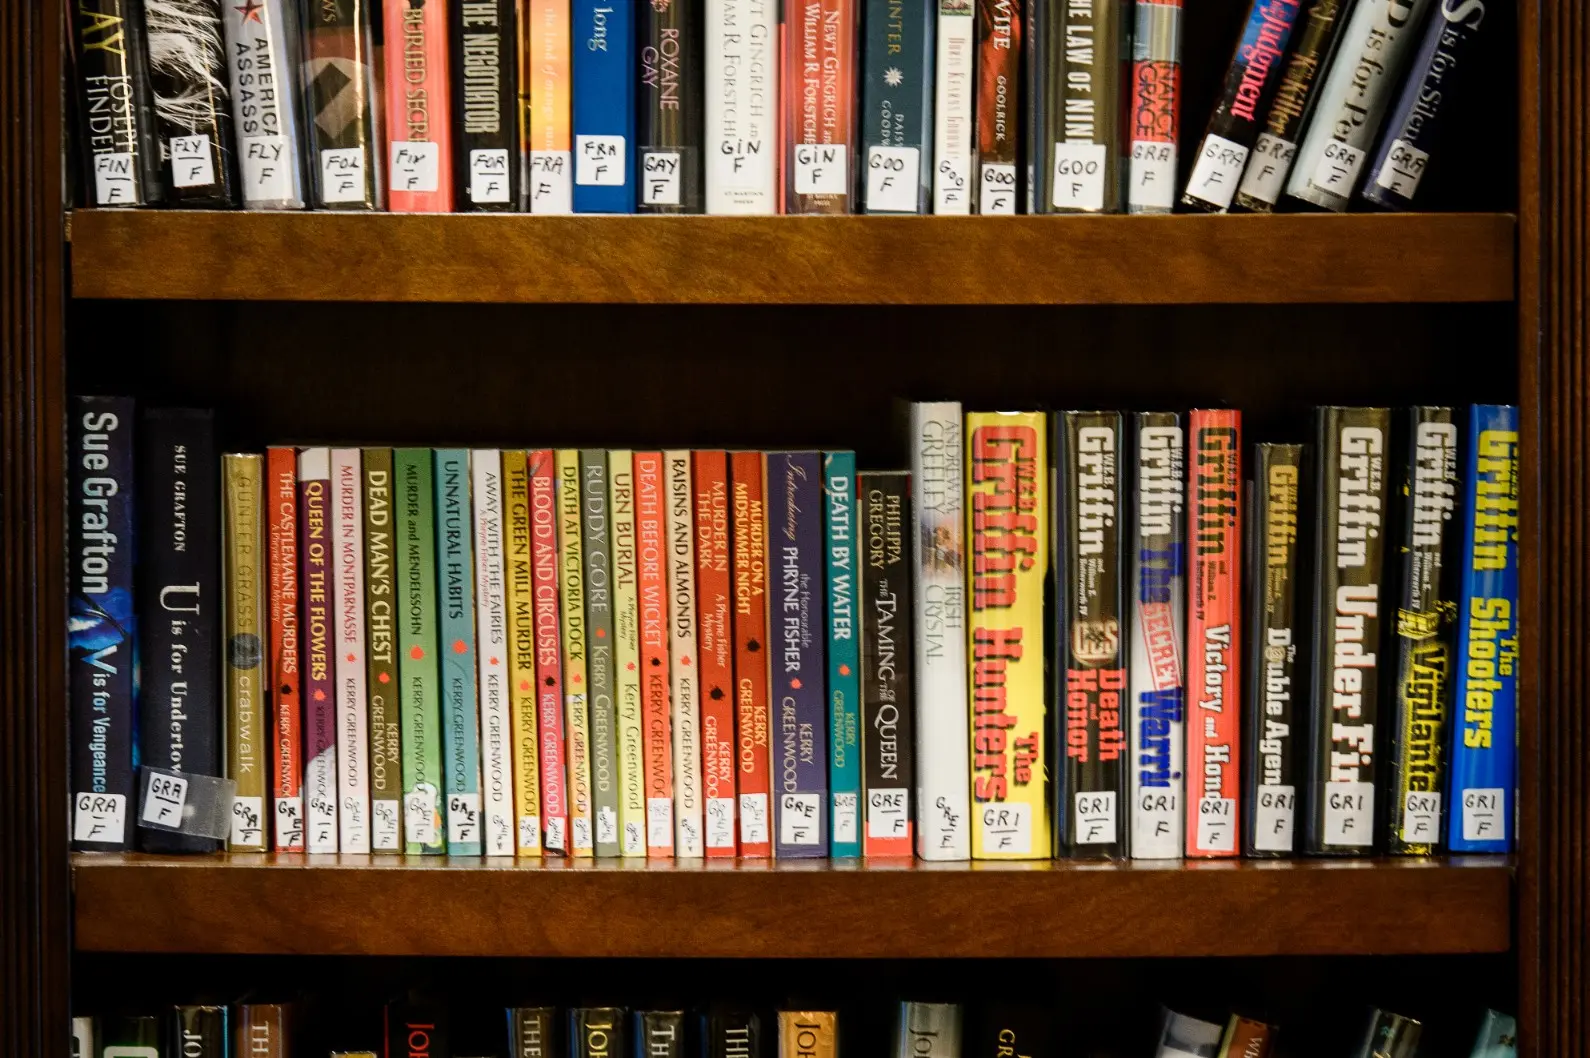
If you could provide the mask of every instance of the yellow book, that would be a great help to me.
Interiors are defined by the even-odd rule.
[[[504,499],[505,568],[511,728],[513,744],[513,776],[516,825],[516,856],[537,856],[542,854],[540,792],[540,775],[531,560],[531,533],[527,453],[523,450],[504,450],[501,455]]]
[[[778,1058],[838,1058],[838,1015],[831,1011],[779,1011]]]
[[[223,454],[223,528],[226,738],[227,777],[236,783],[227,849],[231,851],[264,851],[268,845],[264,811],[268,782],[271,727],[267,710],[266,677],[262,648],[265,641],[264,614],[264,542],[262,532],[263,457],[257,454]]]
[[[968,641],[971,707],[972,858],[977,859],[1048,859],[1052,853],[1045,762],[1046,729],[1044,587],[1047,572],[1049,510],[1045,415],[1040,412],[975,412],[966,414]]]
[[[562,652],[568,768],[568,791],[572,857],[590,857],[594,853],[590,764],[590,730],[587,704],[584,578],[579,450],[561,449],[555,452],[558,503]]]
[[[623,856],[647,857],[646,810],[639,644],[639,611],[636,558],[633,453],[629,450],[608,451],[610,507],[612,526],[613,612],[620,785],[620,825]]]

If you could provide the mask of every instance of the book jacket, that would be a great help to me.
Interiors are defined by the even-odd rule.
[[[395,557],[396,551],[392,449],[368,448],[362,452],[365,581],[366,687],[368,705],[371,851],[378,853],[397,853],[403,850],[401,815],[402,799],[400,688],[398,669]]]
[[[637,92],[636,31],[638,0],[573,0],[572,116],[574,147],[573,211],[579,213],[634,213],[636,205],[635,148]]]
[[[384,16],[385,44],[385,98],[390,212],[452,212],[455,204],[448,46],[447,4],[442,0],[406,0],[386,5]]]
[[[671,692],[671,668],[667,569],[665,465],[661,452],[638,452],[634,454],[640,645],[647,815],[646,841],[648,858],[672,858],[674,847],[674,779]]]
[[[612,567],[612,520],[610,516],[607,453],[602,449],[586,449],[579,452],[587,642],[588,713],[595,856],[617,857],[621,850],[620,823],[620,795],[622,780],[617,742]]]
[[[453,125],[455,139],[451,158],[445,161],[453,166],[458,205],[465,211],[507,211],[519,208],[519,163],[518,94],[516,85],[518,33],[516,0],[467,0],[448,5],[452,73]]]
[[[151,205],[165,200],[160,137],[157,133],[141,5],[134,0],[86,0],[75,5],[71,36],[76,79],[79,126],[89,204],[98,207]]]
[[[150,82],[167,198],[173,205],[223,209],[237,206],[237,184],[227,58],[224,45],[221,0],[148,0],[142,5],[147,38]]]
[[[369,0],[327,0],[303,5],[304,28],[303,84],[308,113],[309,163],[314,209],[377,210],[385,206],[384,116],[380,107],[380,70],[374,30],[374,4]]]
[[[299,23],[291,0],[255,0],[242,4],[222,4],[224,34],[230,61],[234,132],[244,208],[302,210],[309,203],[303,146],[301,93],[297,92]]]
[[[612,520],[613,644],[615,679],[616,736],[620,790],[619,815],[622,857],[646,857],[646,786],[640,645],[634,453],[624,448],[607,451],[609,498]]]
[[[438,657],[439,629],[436,588],[435,494],[432,451],[424,448],[394,449],[393,453],[397,495],[400,715],[402,726],[403,825],[405,851],[410,854],[438,854],[446,851],[440,676]]]
[[[861,645],[861,756],[863,812],[863,855],[870,857],[911,857],[914,846],[916,812],[912,802],[914,775],[915,688],[913,678],[913,629],[911,531],[911,481],[908,471],[865,472],[858,478],[858,602]]]
[[[331,514],[330,451],[326,447],[300,449],[298,460],[298,486],[303,662],[303,777],[307,852],[332,854],[338,851],[338,798],[336,768],[336,685],[333,673],[334,630],[332,569],[333,545]]]
[[[531,571],[534,602],[535,665],[540,746],[540,800],[545,847],[548,851],[569,854],[570,791],[567,767],[568,740],[565,718],[563,653],[561,648],[562,600],[559,584],[560,565],[558,481],[554,450],[538,448],[527,456],[529,483],[532,561]]]
[[[585,580],[578,450],[558,448],[554,455],[562,667],[564,700],[565,750],[570,856],[589,857],[594,853],[593,814],[588,685],[588,633],[585,621]]]
[[[335,653],[333,672],[336,683],[337,767],[339,798],[339,852],[364,854],[370,852],[368,695],[366,678],[365,571],[363,536],[361,453],[356,447],[331,449],[332,570]]]
[[[742,855],[750,858],[771,856],[769,796],[771,791],[769,680],[767,646],[767,570],[764,460],[759,452],[735,452],[730,456],[732,497],[734,662],[737,757],[737,785],[740,817],[739,836]]]
[[[826,566],[826,644],[828,667],[828,699],[831,856],[853,857],[861,855],[860,810],[861,775],[860,718],[860,652],[856,594],[858,581],[855,453],[844,451],[823,454],[824,525]]]
[[[266,453],[267,539],[269,576],[269,603],[272,725],[273,731],[273,831],[275,851],[304,850],[305,835],[305,807],[303,801],[302,707],[303,659],[302,613],[298,579],[300,540],[298,529],[298,455],[293,447],[271,447]]]
[[[732,632],[730,516],[728,456],[723,450],[700,450],[693,453],[692,478],[694,491],[697,622],[697,651],[702,721],[703,790],[706,815],[706,856],[732,857],[738,852],[736,789],[737,760],[735,734],[734,646]]]
[[[696,598],[690,453],[684,449],[663,452],[666,497],[665,528],[673,733],[674,792],[676,857],[699,857],[704,855],[704,809],[702,801],[701,711],[696,648]]]
[[[496,449],[475,449],[469,453],[474,516],[475,600],[477,684],[479,703],[483,853],[494,856],[515,856],[517,847],[513,720],[509,685],[508,626],[502,464],[502,453]]]
[[[226,776],[236,782],[227,847],[228,851],[264,851],[268,842],[264,808],[268,786],[267,724],[264,649],[265,565],[263,523],[263,455],[230,453],[222,455],[222,544],[224,597],[223,617],[226,725]]]
[[[515,855],[536,857],[542,850],[540,739],[538,716],[539,683],[536,662],[536,602],[532,585],[532,548],[529,477],[525,450],[509,449],[501,452],[501,485],[503,496],[504,580],[506,614],[508,705],[511,726]]]

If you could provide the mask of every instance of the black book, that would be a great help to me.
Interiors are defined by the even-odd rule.
[[[1124,459],[1124,425],[1121,413],[1068,411],[1054,416],[1057,494],[1052,498],[1055,521],[1051,567],[1055,572],[1054,758],[1057,762],[1054,804],[1057,854],[1075,858],[1123,858],[1126,854],[1127,786],[1129,775],[1125,715],[1128,703],[1125,587],[1127,582],[1124,497],[1119,474]]]
[[[514,1007],[507,1010],[509,1040],[508,1053],[511,1058],[552,1058],[562,1053],[556,1038],[557,1022],[555,1009],[550,1007]]]
[[[456,0],[448,5],[454,117],[453,148],[458,211],[511,211],[517,208],[519,194],[517,60],[516,0]]]
[[[95,1058],[102,1058],[113,1054],[125,1057],[132,1055],[161,1055],[161,1018],[153,1015],[109,1016],[99,1019],[99,1035]]]
[[[74,53],[86,204],[94,206],[141,206],[159,203],[165,199],[146,48],[141,0],[77,0],[72,7],[71,35]]]
[[[175,205],[202,208],[229,208],[237,205],[237,178],[232,136],[231,102],[219,0],[162,0],[144,4],[151,86],[167,199]]]
[[[442,1004],[410,1000],[388,1004],[385,1009],[383,1058],[452,1058],[447,1007]]]
[[[977,1009],[971,1017],[963,1039],[962,1055],[967,1058],[1057,1058],[1059,1052],[1055,1012],[1047,1006],[998,1003]]]
[[[142,765],[195,775],[216,776],[222,774],[219,677],[216,661],[221,607],[218,468],[212,412],[204,410],[151,408],[142,414],[138,444],[138,495],[139,541],[137,589],[141,603],[138,627],[139,665],[139,746]],[[220,840],[139,827],[139,845],[147,851],[219,851]]]
[[[183,1005],[175,1007],[171,1021],[171,1038],[169,1054],[178,1058],[229,1058],[228,1009],[224,1006],[200,1005]]]
[[[571,1009],[569,1013],[569,1058],[626,1058],[629,1052],[627,1044],[627,1014],[622,1007],[584,1007]]]
[[[639,80],[636,122],[638,212],[667,213],[700,213],[703,209],[702,163],[703,119],[702,0],[650,0],[637,5]]]
[[[377,210],[384,206],[384,164],[379,87],[380,65],[375,41],[377,16],[370,0],[319,0],[303,5],[303,82],[309,134],[308,154],[314,209]]]
[[[634,1012],[634,1058],[684,1058],[698,1054],[698,1048],[690,1046],[687,1037],[688,1028],[685,1013],[681,1010],[650,1010]]]
[[[1299,729],[1308,698],[1305,614],[1300,558],[1306,542],[1299,537],[1307,523],[1299,509],[1306,492],[1306,448],[1297,444],[1257,444],[1254,454],[1250,495],[1247,636],[1247,707],[1243,716],[1244,854],[1251,857],[1288,857],[1296,851]]]
[[[866,472],[858,476],[862,560],[860,569],[862,774],[865,814],[863,853],[868,856],[913,856],[915,814],[911,800],[914,786],[913,607],[910,540],[911,476],[906,471]]]
[[[761,1018],[753,1011],[745,1008],[726,1006],[714,1006],[703,1016],[703,1048],[706,1058],[763,1058],[763,1044]]]
[[[1379,670],[1384,611],[1383,568],[1387,499],[1387,455],[1390,451],[1390,413],[1388,409],[1324,407],[1317,411],[1316,547],[1312,652],[1312,708],[1308,757],[1309,794],[1306,852],[1329,855],[1365,855],[1373,850],[1375,835]]]

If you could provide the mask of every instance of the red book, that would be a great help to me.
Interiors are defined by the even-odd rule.
[[[297,452],[292,447],[271,447],[267,455],[267,534],[269,581],[270,657],[272,677],[273,789],[274,847],[276,851],[304,850],[302,787],[299,647],[297,513]]]
[[[1187,623],[1187,817],[1186,856],[1207,858],[1232,857],[1239,855],[1240,717],[1241,484],[1242,480],[1240,412],[1227,410],[1192,410],[1189,421],[1191,439],[1188,515],[1189,561]]]
[[[856,129],[858,8],[856,0],[804,0],[783,3],[784,85],[783,100],[786,137],[782,159],[786,212],[793,214],[845,214],[854,212],[852,175],[858,166]]]
[[[736,452],[732,454],[733,615],[739,758],[740,853],[748,857],[771,857],[770,824],[769,687],[765,643],[767,628],[766,595],[766,535],[764,485],[764,458],[761,452]]]
[[[706,856],[731,858],[737,854],[735,721],[731,600],[728,470],[727,454],[723,450],[696,451],[693,456],[696,582],[698,623],[697,650],[701,706],[703,781],[706,812]]]
[[[390,212],[453,212],[454,203],[453,161],[450,128],[450,97],[447,10],[444,0],[389,0],[385,7],[385,90],[386,124],[390,140],[387,154]]]
[[[666,510],[662,453],[658,452],[637,452],[634,457],[640,644],[642,675],[642,706],[648,858],[672,858],[674,850],[670,643],[666,578],[666,553],[664,530]]]
[[[568,853],[569,806],[567,797],[564,708],[561,652],[557,480],[553,450],[545,449],[532,451],[528,458],[532,561],[531,565],[540,750],[541,811],[545,850]]]

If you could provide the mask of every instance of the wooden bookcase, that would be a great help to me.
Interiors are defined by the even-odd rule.
[[[68,211],[63,181],[64,0],[0,5],[0,208],[6,245],[0,281],[0,776],[0,1047],[14,1055],[64,1056],[72,990],[157,995],[202,985],[451,979],[491,996],[510,988],[624,987],[682,973],[696,999],[760,975],[790,994],[825,987],[861,1003],[917,986],[949,994],[1019,958],[1020,993],[1095,1014],[1076,1053],[1132,1054],[1108,1035],[1164,995],[1219,1005],[1258,995],[1285,1011],[1382,996],[1429,1011],[1516,1008],[1528,1056],[1588,1056],[1590,732],[1581,711],[1590,694],[1590,408],[1586,252],[1590,247],[1590,14],[1580,0],[1518,0],[1518,64],[1498,78],[1476,177],[1453,202],[1472,212],[1393,216],[1001,218],[569,218]],[[1516,858],[1168,865],[524,864],[366,859],[73,857],[67,853],[65,399],[88,390],[217,407],[229,446],[312,439],[428,443],[852,445],[866,466],[898,460],[890,403],[897,396],[949,396],[973,406],[1028,404],[1146,407],[1221,402],[1244,408],[1250,440],[1297,437],[1313,403],[1519,401],[1525,429],[1521,848]],[[1218,0],[1188,9],[1185,140],[1198,131],[1244,3]],[[1301,1040],[1294,1054],[1330,1054],[1329,1041]],[[868,1022],[851,1057],[882,1039]]]

